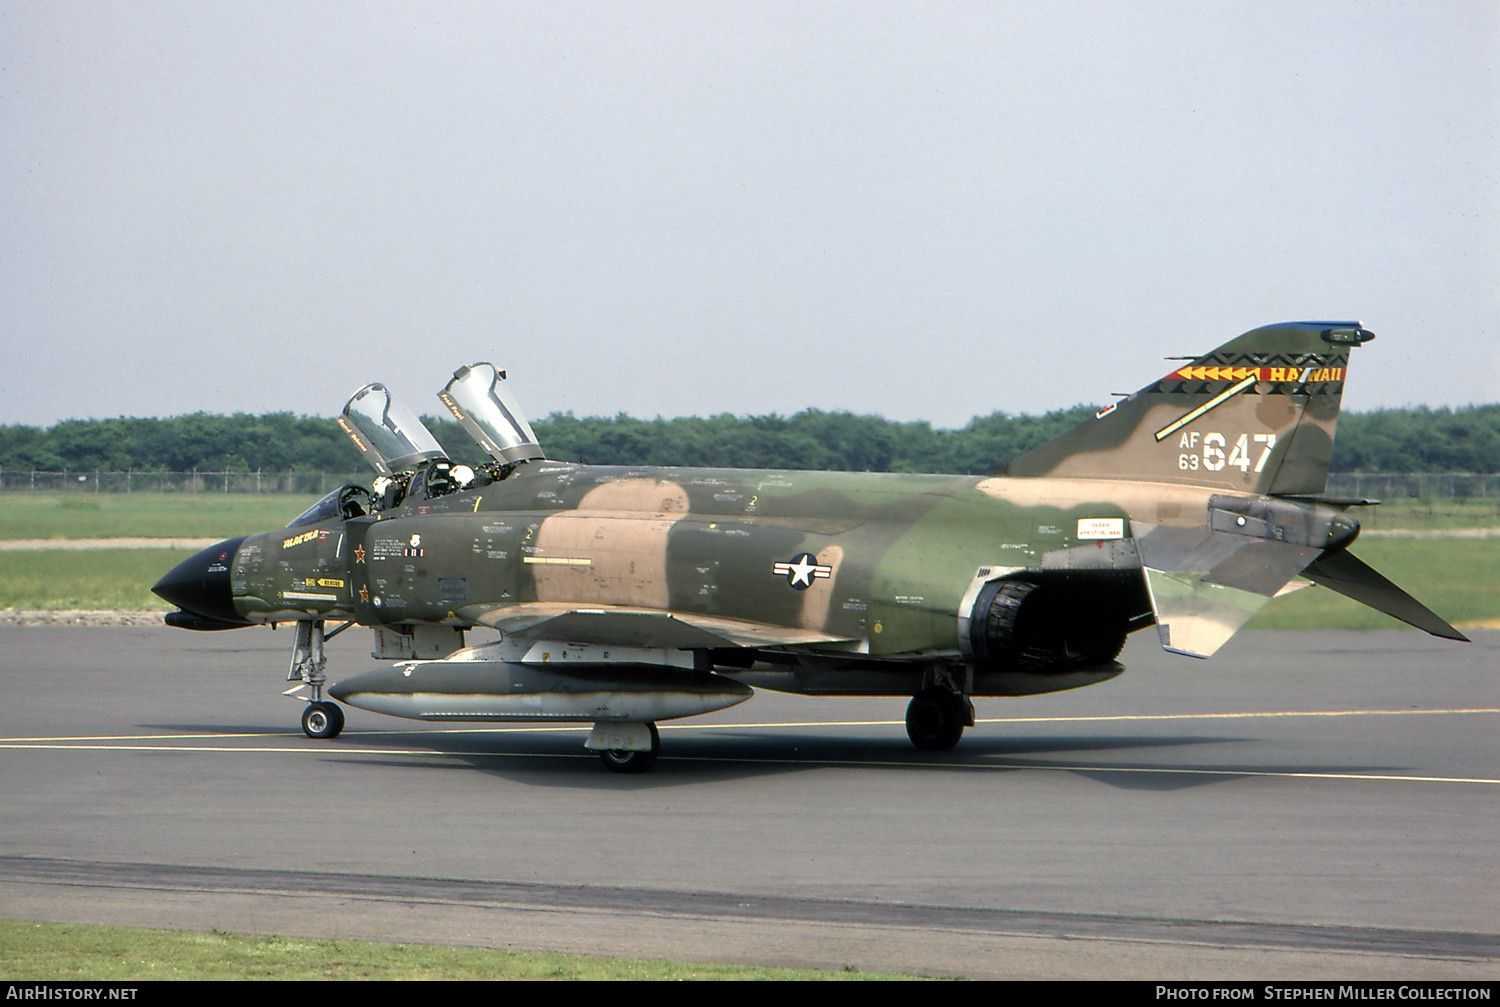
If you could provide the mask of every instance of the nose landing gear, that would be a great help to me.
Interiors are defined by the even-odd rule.
[[[297,621],[287,681],[299,681],[299,685],[288,691],[288,696],[304,687],[310,688],[311,694],[301,719],[302,730],[311,739],[330,740],[340,735],[345,723],[344,713],[337,704],[323,699],[322,690],[325,682],[324,623],[320,620]]]
[[[330,740],[338,736],[344,727],[345,719],[342,709],[336,703],[324,701],[307,704],[302,717],[302,728],[309,739]]]

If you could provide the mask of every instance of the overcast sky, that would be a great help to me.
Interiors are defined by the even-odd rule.
[[[504,368],[529,413],[678,415],[846,410],[954,427],[992,411],[1041,412],[1136,389],[1170,369],[1163,356],[1202,352],[1253,326],[1294,318],[1362,319],[1380,338],[1355,353],[1346,408],[1500,402],[1500,80],[1500,6],[1493,3],[768,3],[127,3],[6,0],[0,21],[0,423],[48,425],[62,418],[245,411],[333,415],[363,382],[382,381],[423,414],[457,366],[487,359]]]

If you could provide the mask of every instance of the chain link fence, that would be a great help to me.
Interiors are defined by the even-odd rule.
[[[0,491],[14,491],[88,493],[269,493],[324,494],[350,481],[368,486],[372,475],[369,469],[353,472],[186,471],[114,471],[94,470],[72,471],[14,470],[0,469]]]
[[[1339,473],[1330,475],[1326,491],[1328,495],[1386,500],[1411,499],[1491,499],[1490,488],[1496,490],[1496,496],[1500,496],[1500,475],[1479,473]]]

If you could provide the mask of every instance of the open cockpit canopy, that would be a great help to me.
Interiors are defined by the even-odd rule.
[[[545,457],[528,422],[514,397],[504,383],[507,374],[486,361],[460,368],[438,396],[467,431],[498,464],[507,465],[525,461],[539,460]]]
[[[416,467],[425,461],[446,457],[446,452],[413,412],[393,397],[384,384],[372,383],[358,390],[345,406],[338,422],[369,464],[381,475],[387,476]]]

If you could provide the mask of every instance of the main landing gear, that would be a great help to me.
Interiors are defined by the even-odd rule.
[[[962,692],[952,687],[951,677],[944,674],[937,677],[946,680],[941,684],[930,684],[918,691],[909,704],[906,716],[907,733],[912,743],[919,749],[934,751],[948,751],[959,742],[965,727],[974,725],[974,713],[972,703]]]
[[[653,722],[617,724],[596,723],[585,747],[599,752],[603,765],[612,772],[630,774],[645,773],[655,764],[660,747],[659,731]]]
[[[287,681],[299,681],[299,685],[286,692],[288,696],[304,687],[310,688],[311,694],[301,720],[302,728],[309,739],[330,740],[340,735],[345,723],[344,713],[338,705],[322,698],[322,690],[325,682],[324,623],[320,620],[297,621],[288,677]]]

